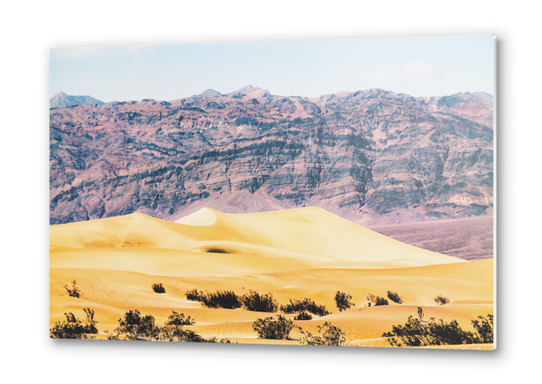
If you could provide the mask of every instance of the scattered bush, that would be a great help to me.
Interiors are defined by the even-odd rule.
[[[166,326],[176,326],[191,325],[195,324],[195,321],[189,316],[185,317],[184,313],[179,314],[175,311],[174,310],[170,316],[169,316],[167,321],[165,323]]]
[[[338,290],[335,296],[335,301],[337,308],[341,311],[349,309],[353,306],[355,306],[355,304],[350,302],[352,298],[352,296],[343,292],[339,291]]]
[[[302,301],[289,299],[289,304],[283,305],[280,308],[281,311],[288,314],[306,311],[319,316],[325,316],[330,314],[324,305],[317,305],[315,302],[308,298],[306,298]]]
[[[95,312],[93,309],[89,308],[85,308],[83,309],[87,317],[87,322],[90,324],[95,324],[98,322],[94,320],[94,316]]]
[[[471,321],[476,331],[476,333],[465,331],[461,328],[456,320],[446,323],[442,319],[437,321],[432,319],[428,322],[422,322],[423,316],[423,310],[422,313],[418,312],[419,319],[415,319],[413,316],[409,316],[405,325],[393,326],[391,332],[383,333],[382,337],[389,337],[388,342],[393,346],[401,347],[405,346],[409,347],[437,345],[453,345],[464,344],[487,343],[493,342],[493,316],[489,314],[487,319],[483,317],[479,316],[479,320],[475,320]]]
[[[370,303],[370,305],[374,306],[378,306],[389,305],[389,303],[385,298],[369,294],[367,297],[367,299]]]
[[[493,343],[494,338],[493,315],[489,314],[488,313],[487,318],[481,316],[477,316],[479,320],[472,320],[471,322],[475,330],[476,334],[475,343]]]
[[[66,284],[64,287],[68,293],[70,297],[80,298],[84,295],[76,285],[76,280],[73,280],[72,282],[72,286],[71,290]]]
[[[259,294],[258,292],[250,290],[249,292],[241,297],[241,301],[243,308],[250,311],[267,312],[276,312],[279,306],[277,301],[273,297],[272,293],[264,294]]]
[[[196,289],[192,289],[194,290],[190,290],[186,291],[185,296],[188,300],[195,301],[203,301],[204,292],[200,292]]]
[[[50,337],[58,339],[88,339],[93,337],[91,335],[99,333],[94,323],[87,324],[83,324],[80,320],[76,318],[72,312],[63,314],[67,317],[65,322],[56,322],[54,326],[50,330]]]
[[[342,330],[328,322],[323,323],[325,324],[318,326],[319,335],[313,335],[312,333],[303,331],[300,327],[298,328],[302,336],[301,343],[305,345],[326,346],[345,346],[348,344],[347,341],[346,336]]]
[[[238,344],[236,343],[232,343],[231,340],[230,340],[226,338],[220,339],[215,338],[217,337],[213,337],[208,339],[207,340],[206,338],[204,342],[209,343],[217,343],[234,344]]]
[[[124,318],[119,318],[119,326],[115,330],[118,334],[122,334],[129,340],[142,340],[149,341],[158,339],[160,332],[160,328],[156,325],[154,317],[150,315],[141,316],[140,312],[137,310],[130,310],[125,313]]]
[[[252,326],[259,338],[263,339],[267,339],[282,340],[287,339],[291,331],[294,327],[293,321],[285,318],[280,314],[277,320],[272,317],[268,317],[264,319],[258,319],[254,322]]]
[[[164,287],[162,283],[156,284],[156,283],[152,285],[152,289],[153,289],[155,293],[157,293],[161,294],[166,292]]]
[[[217,340],[216,337],[207,339],[191,330],[184,329],[183,325],[192,325],[196,322],[190,316],[186,317],[183,313],[179,314],[174,310],[162,327],[158,326],[155,322],[155,318],[151,315],[144,315],[143,317],[137,309],[135,310],[130,310],[125,313],[124,318],[119,319],[119,326],[115,330],[117,335],[108,335],[108,340],[120,340],[122,338],[129,340],[160,341],[197,342],[220,343],[231,343],[228,339]]]
[[[197,291],[197,289],[187,291],[185,295],[188,300],[197,301],[202,302],[206,307],[213,308],[220,308],[231,309],[240,308],[242,304],[238,296],[232,291],[224,290],[226,291],[218,291],[211,293],[201,291]]]
[[[312,320],[312,316],[311,314],[304,311],[303,311],[298,314],[298,315],[294,317],[294,320],[304,320],[302,321],[308,320]]]
[[[179,326],[164,326],[160,331],[160,340],[174,342],[174,341],[181,342],[205,342],[206,340],[205,338],[193,331],[184,329]]]
[[[417,309],[418,317],[420,322],[422,323],[426,322],[424,320],[424,315],[422,307],[418,307]]]
[[[217,291],[213,293],[206,293],[203,297],[203,304],[210,308],[220,308],[231,309],[240,308],[242,305],[240,300],[238,296],[232,291],[224,290],[226,291]]]
[[[393,292],[389,291],[387,293],[387,297],[392,301],[398,304],[402,304],[402,301],[400,297],[397,292]]]
[[[451,301],[448,298],[442,295],[439,295],[435,297],[434,300],[437,304],[437,305],[441,306],[449,303]]]

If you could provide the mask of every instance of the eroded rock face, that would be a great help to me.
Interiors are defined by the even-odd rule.
[[[227,95],[209,90],[200,95],[168,102],[152,100],[135,101],[52,109],[50,113],[50,200],[51,224],[63,223],[140,212],[163,218],[177,217],[206,198],[212,207],[228,212],[259,211],[267,205],[271,209],[307,206],[318,206],[360,223],[407,221],[493,213],[493,97],[483,93],[463,93],[444,97],[418,98],[377,89],[311,98],[275,96],[257,88],[246,87]],[[240,190],[253,194],[248,204],[239,204]]]

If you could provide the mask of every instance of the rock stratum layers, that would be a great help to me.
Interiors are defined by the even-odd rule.
[[[463,93],[442,97],[414,97],[378,89],[354,92],[343,92],[314,98],[277,96],[250,86],[225,95],[212,90],[191,97],[168,102],[153,100],[108,103],[103,105],[82,105],[50,109],[50,224],[60,224],[141,212],[160,218],[175,220],[205,206],[229,213],[253,212],[309,206],[320,207],[360,224],[389,223],[493,214],[493,96],[483,93]]]

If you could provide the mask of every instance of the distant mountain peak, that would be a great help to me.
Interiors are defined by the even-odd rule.
[[[203,92],[199,95],[197,96],[211,98],[223,96],[221,93],[215,90],[211,89],[207,89],[207,90]]]
[[[81,96],[77,96],[69,95],[62,91],[60,91],[54,96],[50,100],[50,108],[62,108],[75,106],[80,105],[91,105],[95,104],[102,105],[105,103],[87,95]]]
[[[235,97],[239,97],[246,96],[250,98],[260,98],[269,97],[270,95],[269,91],[261,88],[255,87],[251,85],[248,85],[236,91],[229,93],[228,96]]]

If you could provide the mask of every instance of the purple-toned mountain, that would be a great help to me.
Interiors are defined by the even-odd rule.
[[[441,97],[414,97],[379,89],[331,94],[315,98],[276,96],[265,90],[249,86],[228,94],[208,90],[199,95],[172,101],[143,100],[51,109],[50,114],[50,222],[56,224],[126,214],[137,211],[163,218],[175,218],[205,205],[227,212],[246,212],[306,206],[318,206],[359,223],[394,222],[491,214],[493,202],[493,96],[483,93],[462,93]]]

